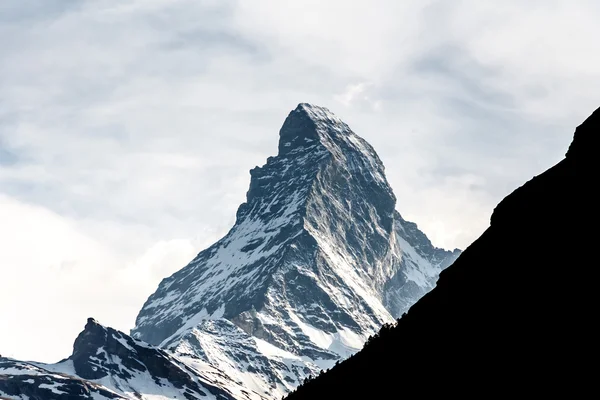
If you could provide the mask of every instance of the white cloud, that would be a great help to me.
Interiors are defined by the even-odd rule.
[[[0,324],[12,329],[0,329],[0,353],[49,361],[69,354],[72,342],[89,315],[127,331],[141,305],[163,277],[184,265],[192,256],[228,230],[248,188],[249,170],[277,151],[277,132],[288,112],[302,101],[327,106],[376,148],[385,164],[403,216],[418,223],[436,245],[464,248],[486,228],[493,207],[509,192],[563,157],[574,129],[599,104],[595,89],[600,83],[600,58],[597,46],[599,6],[595,1],[506,1],[496,4],[474,1],[293,1],[139,0],[131,1],[7,0],[0,7],[0,35],[11,38],[0,42],[0,237],[0,280],[7,289],[0,294]]]
[[[2,289],[0,293],[0,320],[4,328],[0,330],[1,355],[29,359],[57,361],[69,354],[67,350],[83,327],[88,316],[108,322],[117,329],[128,330],[132,324],[131,318],[138,312],[149,293],[155,290],[160,280],[178,270],[193,258],[200,248],[210,244],[217,236],[209,230],[205,230],[203,238],[193,238],[161,240],[144,249],[138,247],[129,254],[119,254],[117,246],[110,247],[78,229],[80,224],[41,207],[22,203],[6,196],[0,196],[0,220],[4,222],[0,231],[2,278]],[[123,226],[131,236],[135,235],[135,230]]]
[[[348,85],[342,93],[333,96],[334,100],[340,103],[347,108],[349,107],[367,109],[371,109],[375,111],[381,110],[382,101],[380,100],[372,99],[368,92],[369,89],[373,84],[365,81],[360,83]]]
[[[53,352],[54,345],[65,346],[60,335],[69,334],[74,339],[89,311],[84,308],[88,295],[93,295],[98,284],[93,284],[100,276],[98,266],[110,266],[112,261],[106,258],[108,252],[100,244],[82,234],[71,222],[42,207],[24,204],[2,195],[0,199],[0,220],[2,224],[0,231],[2,278],[2,289],[0,293],[0,320],[2,324],[0,331],[1,353],[6,356],[12,353],[24,358],[51,357],[57,360],[66,355]]]

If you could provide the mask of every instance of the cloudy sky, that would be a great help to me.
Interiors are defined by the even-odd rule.
[[[233,225],[236,207],[244,201],[251,169],[276,153],[279,128],[290,111],[303,101],[328,107],[375,147],[383,161],[402,216],[417,223],[438,247],[465,248],[486,229],[492,209],[507,193],[562,159],[576,126],[600,104],[599,1],[545,1],[305,0],[0,0],[0,355],[51,362],[70,355],[72,344],[89,316],[126,332],[132,327],[138,310],[162,278],[184,266],[196,253],[222,235]]]

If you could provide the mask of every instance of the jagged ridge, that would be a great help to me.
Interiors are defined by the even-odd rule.
[[[25,362],[4,358],[0,358],[0,395],[12,398],[20,398],[24,395],[32,399],[121,399],[180,398],[190,400],[205,399],[231,400],[235,399],[260,399],[259,395],[246,389],[219,372],[199,361],[187,362],[166,351],[136,340],[121,332],[101,325],[90,317],[84,329],[75,340],[73,354],[67,359],[55,364]]]

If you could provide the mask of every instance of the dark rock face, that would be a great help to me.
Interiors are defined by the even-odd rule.
[[[74,345],[74,351],[71,357],[77,376],[85,379],[96,380],[109,376],[113,379],[118,378],[126,382],[132,379],[135,375],[147,373],[159,386],[161,378],[167,381],[176,388],[188,393],[189,398],[195,398],[194,393],[203,397],[207,396],[206,391],[215,392],[221,395],[223,399],[231,397],[218,388],[202,389],[193,371],[188,369],[163,350],[149,346],[111,328],[102,326],[92,319],[88,319],[85,329],[77,338]]]
[[[422,396],[475,396],[479,397],[562,396],[577,398],[596,390],[595,377],[585,358],[594,357],[598,333],[595,324],[596,306],[597,262],[591,249],[596,247],[594,230],[599,220],[598,196],[594,183],[598,181],[598,138],[600,134],[600,108],[575,130],[575,138],[564,160],[516,190],[497,206],[491,218],[491,226],[447,269],[442,272],[436,287],[422,298],[398,321],[397,326],[384,329],[357,354],[291,394],[288,399],[391,398]]]

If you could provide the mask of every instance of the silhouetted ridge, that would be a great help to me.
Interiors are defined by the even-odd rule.
[[[600,149],[599,136],[597,130],[600,123],[600,108],[599,108],[580,125],[576,129],[573,142],[570,146],[566,155],[567,159],[571,159],[578,158],[582,162],[587,162],[596,161],[596,158]]]
[[[489,398],[550,397],[580,398],[596,391],[596,377],[588,362],[595,362],[598,336],[595,320],[597,313],[597,256],[598,197],[595,186],[598,179],[597,153],[600,124],[600,111],[596,112],[577,128],[566,159],[528,182],[506,197],[494,210],[490,227],[448,268],[441,272],[436,288],[423,297],[392,327],[386,326],[354,356],[297,389],[287,399],[407,398],[440,396]]]

